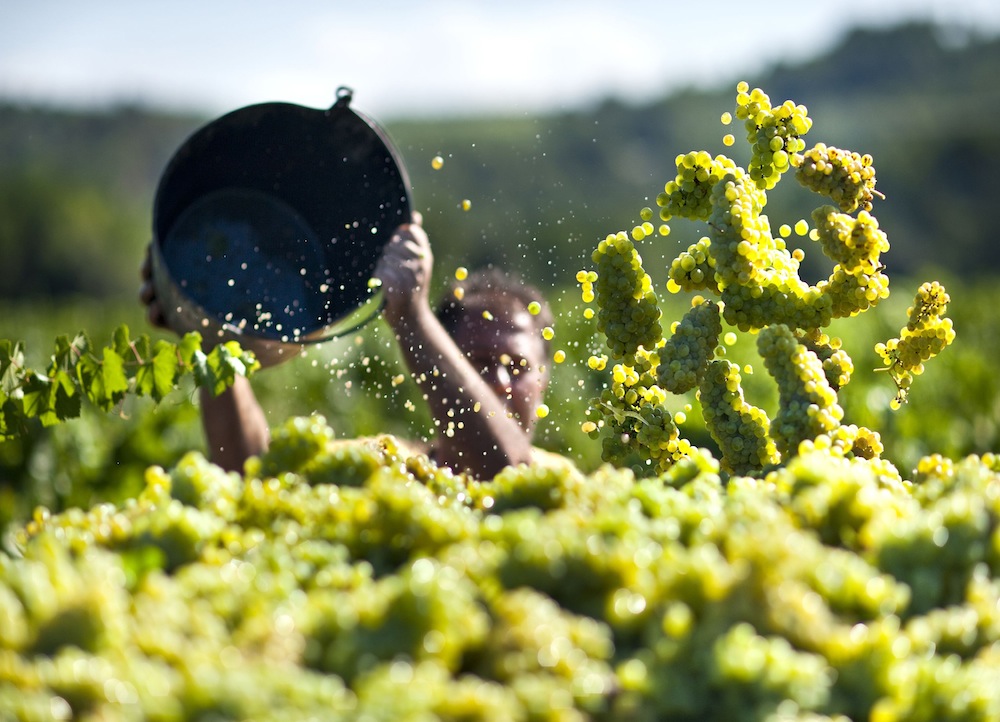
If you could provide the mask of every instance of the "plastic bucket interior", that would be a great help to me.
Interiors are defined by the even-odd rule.
[[[205,125],[185,141],[170,160],[158,183],[153,212],[153,276],[169,324],[178,331],[197,330],[235,338],[256,352],[265,365],[274,361],[267,357],[350,332],[375,316],[381,308],[381,295],[369,285],[378,257],[397,226],[411,219],[409,181],[398,154],[382,127],[350,108],[351,92],[341,87],[336,104],[326,111],[287,103],[265,103],[237,109]]]

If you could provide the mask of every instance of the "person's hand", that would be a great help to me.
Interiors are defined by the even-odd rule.
[[[141,284],[139,294],[140,301],[146,308],[148,321],[156,328],[169,329],[162,307],[157,298],[155,289],[152,279],[152,262],[151,258],[152,242],[147,246],[144,259],[140,269]]]
[[[380,281],[384,297],[384,312],[390,321],[403,319],[411,316],[421,307],[429,307],[429,290],[433,265],[433,257],[428,237],[422,227],[420,213],[413,212],[412,222],[399,226],[382,253],[373,276]]]

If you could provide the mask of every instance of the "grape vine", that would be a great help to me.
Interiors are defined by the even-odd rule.
[[[602,459],[615,463],[631,462],[639,475],[661,474],[680,458],[700,451],[684,441],[665,407],[667,393],[682,394],[696,387],[707,429],[720,447],[722,468],[730,473],[759,475],[795,456],[803,443],[825,438],[839,453],[869,459],[885,469],[877,433],[845,424],[836,393],[849,382],[855,364],[839,342],[822,331],[834,319],[855,317],[889,296],[888,280],[880,257],[890,246],[872,211],[877,192],[873,157],[819,143],[808,149],[803,138],[813,126],[805,107],[789,100],[775,107],[763,89],[737,85],[735,117],[743,121],[751,157],[746,171],[730,158],[700,150],[676,156],[676,173],[656,199],[664,225],[675,217],[706,223],[709,232],[669,262],[667,291],[695,293],[691,310],[664,335],[657,297],[636,245],[653,236],[649,207],[639,213],[646,223],[603,239],[591,257],[597,269],[579,271],[583,302],[597,305],[598,332],[604,336],[609,356],[591,356],[589,368],[602,371],[611,361],[612,375],[605,393],[592,400],[583,429],[593,437],[604,436]],[[905,402],[915,374],[955,339],[951,322],[943,314],[950,297],[936,281],[921,286],[900,336],[875,347],[897,389],[893,409]],[[768,196],[789,170],[802,186],[825,199],[811,214],[813,229],[802,219],[796,230],[816,242],[834,265],[828,278],[810,286],[797,273],[805,253],[786,247],[787,225],[774,235],[764,209]],[[718,362],[721,321],[741,332],[758,335],[758,350],[779,390],[779,409],[774,419],[745,401],[738,368]],[[718,298],[707,302],[701,294]]]
[[[260,366],[253,354],[232,341],[217,345],[207,352],[202,350],[200,333],[190,332],[175,343],[160,339],[154,342],[145,334],[132,338],[126,325],[120,325],[113,333],[111,343],[105,346],[96,346],[86,333],[58,337],[48,365],[43,373],[26,365],[24,344],[0,338],[0,442],[23,435],[34,419],[47,426],[79,417],[84,399],[106,412],[120,406],[129,395],[150,397],[158,402],[177,388],[183,376],[191,376],[197,386],[207,388],[217,395],[233,384],[237,376],[249,376]]]

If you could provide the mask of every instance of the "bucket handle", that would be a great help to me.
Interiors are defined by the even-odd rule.
[[[342,108],[348,107],[353,97],[353,90],[347,86],[338,86],[336,93],[336,100],[331,109]]]

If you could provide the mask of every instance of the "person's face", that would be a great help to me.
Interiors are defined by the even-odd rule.
[[[537,419],[536,410],[543,399],[548,380],[548,367],[544,342],[526,310],[515,313],[508,322],[504,317],[486,318],[483,314],[488,308],[469,308],[469,312],[459,323],[454,334],[456,344],[526,431],[531,433]]]

